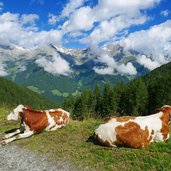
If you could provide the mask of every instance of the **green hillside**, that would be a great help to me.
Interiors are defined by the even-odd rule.
[[[95,64],[91,61],[85,62],[84,64],[80,65],[73,66],[73,71],[70,75],[66,76],[62,75],[54,75],[45,71],[44,70],[44,69],[40,67],[36,64],[34,60],[29,60],[31,61],[27,61],[27,70],[22,71],[17,71],[15,70],[12,65],[11,70],[8,70],[12,73],[6,77],[20,85],[22,85],[42,95],[52,101],[57,102],[61,102],[65,99],[71,96],[74,96],[81,93],[84,89],[89,88],[95,87],[96,84],[100,85],[100,87],[104,87],[104,84],[108,83],[115,84],[120,80],[124,82],[128,82],[129,80],[126,76],[118,75],[100,75],[94,72],[93,68]],[[8,66],[9,67],[13,64],[9,62]]]
[[[2,77],[0,77],[0,105],[4,105],[13,106],[20,104],[29,105],[36,108],[47,108],[57,106],[57,104],[49,101],[47,100],[43,97],[37,93],[34,92],[29,89],[22,86],[20,86]]]
[[[156,69],[142,77],[142,78],[145,83],[147,87],[148,93],[148,105],[147,107],[149,111],[150,112],[154,111],[154,110],[162,105],[169,104],[171,105],[171,62],[170,62]]]

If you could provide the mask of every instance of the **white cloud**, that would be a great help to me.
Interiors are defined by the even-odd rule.
[[[117,1],[105,0],[99,0],[97,5],[94,7],[86,6],[75,9],[70,15],[65,15],[69,17],[61,27],[63,34],[71,34],[77,32],[82,33],[82,39],[79,39],[79,42],[85,44],[94,48],[96,48],[103,42],[111,41],[111,39],[115,40],[119,34],[119,36],[126,33],[126,29],[129,29],[131,26],[136,25],[144,24],[150,17],[146,16],[143,10],[146,10],[153,7],[162,0],[148,0],[144,1],[140,0],[130,0],[132,1],[124,0]],[[98,61],[106,65],[106,67],[98,68],[94,68],[95,72],[102,74],[112,74],[116,71],[122,74],[126,74],[135,75],[137,72],[134,66],[130,63],[123,65],[118,66],[114,59],[102,53],[100,56],[96,49],[96,53],[98,57]],[[84,33],[88,31],[88,35]],[[81,38],[80,34],[79,35]]]
[[[148,0],[144,1],[140,0],[130,0],[132,1],[124,0],[117,1],[105,0],[99,0],[97,5],[94,7],[87,6],[81,7],[78,8],[73,11],[70,16],[65,22],[62,27],[61,27],[64,33],[65,34],[69,32],[82,31],[90,31],[90,36],[86,37],[83,40],[79,41],[85,43],[90,44],[93,39],[93,43],[97,43],[97,45],[105,40],[107,41],[108,40],[115,36],[122,31],[132,26],[133,25],[137,25],[142,24],[148,20],[148,17],[144,15],[142,11],[153,7],[161,1],[162,0]],[[65,15],[68,16],[70,15]]]
[[[117,36],[117,34],[125,29],[126,29],[132,25],[138,25],[144,23],[146,21],[146,17],[143,16],[141,17],[131,19],[126,17],[127,16],[123,15],[114,18],[108,21],[106,20],[101,22],[98,27],[95,28],[90,35],[82,40],[80,40],[80,42],[82,41],[89,44],[98,45],[99,43],[107,41],[111,39],[112,37]]]
[[[69,16],[77,10],[75,9],[79,9],[79,7],[81,7],[84,3],[84,2],[88,0],[69,0],[69,1],[65,6],[60,15],[58,16],[54,14],[50,13],[48,17],[49,17],[48,22],[50,25],[54,25],[59,21],[69,17]]]
[[[40,16],[33,14],[13,14],[8,12],[0,15],[0,44],[7,45],[15,44],[27,48],[34,48],[47,45],[50,43],[57,44],[66,39],[70,38],[71,42],[73,40],[97,48],[101,43],[115,40],[123,34],[125,34],[131,26],[143,24],[149,20],[149,17],[144,14],[146,14],[146,10],[154,7],[162,0],[121,0],[117,1],[107,0],[99,0],[97,6],[83,6],[87,0],[69,0],[59,16],[50,13],[48,23],[54,25],[60,20],[63,24],[59,26],[57,30],[41,31],[38,29],[37,22]],[[171,53],[170,49],[171,47],[170,42],[171,26],[169,22],[150,29],[146,31],[142,31],[130,34],[122,43],[125,43],[127,49],[134,49],[142,53],[146,54],[147,59],[151,59],[147,56],[155,55],[151,62],[157,62],[160,64],[165,63],[167,60],[165,56],[169,56]],[[105,64],[106,68],[94,68],[95,72],[102,74],[112,74],[116,71],[122,74],[128,74],[133,75],[137,73],[132,63],[130,63],[123,65],[118,65],[113,58],[103,53],[99,54],[96,49],[96,54],[99,56],[98,61]],[[69,65],[59,58],[53,57],[53,61],[50,61],[46,70],[54,74],[57,73],[59,74],[64,73],[63,75],[68,74],[70,70]],[[56,63],[61,60],[64,71],[60,68],[58,72],[56,68],[55,70]],[[43,58],[38,60],[40,65],[45,68],[45,64],[47,63],[47,59]],[[40,0],[38,1],[32,0],[31,3],[38,2],[42,4],[46,1]],[[144,66],[151,68],[153,67],[146,64],[139,60]],[[52,71],[49,66],[54,69]],[[166,13],[162,15],[167,15]]]
[[[142,55],[137,58],[137,62],[144,66],[145,67],[150,70],[152,70],[160,66],[160,64],[156,61],[152,61],[151,59],[144,55]]]
[[[20,20],[22,25],[29,24],[35,24],[36,20],[40,19],[39,18],[39,16],[35,14],[23,14],[22,16],[21,14],[21,19]]]
[[[2,64],[0,60],[0,76],[7,76],[8,74],[5,69],[5,65],[3,63]]]
[[[114,69],[110,67],[100,68],[95,67],[93,68],[96,73],[102,75],[113,75]]]
[[[148,57],[147,59],[150,57],[152,61],[151,62],[148,60],[148,63],[150,63],[150,67],[149,65],[148,68],[153,68],[156,66],[161,65],[168,62],[170,59],[171,61],[171,20],[169,20],[159,25],[152,26],[151,28],[147,30],[143,30],[132,33],[126,38],[123,40],[121,44],[127,49],[132,49],[144,54]],[[145,58],[143,57],[141,60],[137,60],[142,63],[144,62],[140,61]]]
[[[55,75],[65,75],[65,76],[69,74],[70,73],[71,73],[70,67],[68,62],[60,57],[60,55],[55,53],[52,57],[51,60],[45,58],[45,57],[37,59],[36,62],[39,66],[44,68],[44,70]]]
[[[2,11],[4,6],[3,2],[0,1],[0,13]]]
[[[37,15],[33,14],[24,15],[14,14],[8,12],[1,15],[0,16],[0,44],[7,45],[16,44],[20,46],[22,46],[26,48],[36,48],[36,47],[48,45],[50,43],[54,44],[58,44],[62,38],[62,34],[60,30],[40,31],[39,30],[37,26],[36,28],[36,21],[39,17]]]
[[[97,62],[100,62],[101,64],[104,64],[105,66],[102,66],[102,67],[95,67],[93,68],[95,72],[102,75],[113,75],[113,74],[116,74],[117,71],[119,74],[122,74],[122,75],[125,74],[125,75],[136,75],[137,74],[136,68],[134,67],[130,61],[129,63],[126,64],[118,64],[114,59],[114,58],[108,55],[105,51],[98,49],[98,52],[97,49],[94,50],[95,53],[97,53],[98,57],[96,60]],[[96,50],[97,52],[95,52]]]
[[[67,3],[61,14],[60,18],[61,16],[61,18],[68,17],[78,8],[82,6],[86,0],[70,0],[69,3]]]
[[[87,31],[91,29],[92,29],[94,21],[95,21],[93,14],[91,13],[92,9],[89,7],[83,7],[77,10],[71,15],[70,19],[65,22],[62,27],[63,32],[65,33],[79,31]]]
[[[99,1],[98,5],[94,8],[94,14],[97,16],[98,20],[104,20],[112,18],[110,17],[115,17],[119,15],[126,14],[128,17],[135,16],[139,15],[141,12],[141,10],[146,9],[153,7],[162,0],[148,0],[144,1],[140,0],[130,0],[132,1],[124,0],[115,1],[107,0],[99,0]]]
[[[55,25],[58,20],[59,22],[59,17],[51,13],[50,13],[48,17],[49,17],[48,22],[50,25]]]
[[[118,72],[121,74],[126,75],[124,74],[129,75],[136,75],[137,73],[136,69],[131,62],[126,63],[128,64],[122,64],[117,67]]]
[[[169,10],[164,10],[160,12],[161,15],[165,17],[169,17],[168,16],[170,12]]]

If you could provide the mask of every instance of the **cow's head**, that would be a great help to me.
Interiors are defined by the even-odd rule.
[[[23,112],[23,109],[25,109],[25,106],[21,104],[19,105],[7,116],[7,120],[18,120],[20,118],[19,115],[20,112]]]
[[[162,112],[165,113],[169,114],[170,120],[171,118],[171,106],[169,105],[164,105],[161,109]]]

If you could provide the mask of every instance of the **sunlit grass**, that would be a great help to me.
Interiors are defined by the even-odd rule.
[[[30,138],[17,141],[13,143],[25,148],[27,148],[39,154],[45,154],[48,156],[49,160],[53,160],[57,158],[63,160],[71,161],[74,165],[78,166],[79,171],[83,168],[94,168],[99,171],[128,170],[132,171],[137,170],[166,170],[171,171],[171,138],[167,142],[155,143],[151,144],[150,146],[143,149],[123,148],[110,148],[101,146],[86,142],[88,138],[94,131],[96,127],[100,124],[101,120],[90,119],[82,122],[71,120],[68,126],[62,129],[52,132],[42,132],[41,134],[35,135]],[[9,108],[2,107],[0,110],[0,132],[2,132],[19,126],[19,123],[6,121],[6,116],[9,112]]]

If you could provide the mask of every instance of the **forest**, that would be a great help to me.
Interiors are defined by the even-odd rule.
[[[33,107],[38,109],[56,108],[61,107],[70,112],[73,119],[83,120],[90,118],[104,118],[113,115],[119,116],[128,115],[139,116],[148,115],[156,112],[156,109],[161,107],[166,104],[171,105],[171,62],[160,67],[145,75],[133,80],[128,83],[120,82],[114,85],[110,84],[105,84],[104,88],[100,88],[97,84],[93,89],[86,89],[78,96],[74,96],[67,98],[63,103],[59,104],[51,102],[44,98],[40,95],[32,91],[27,88],[17,85],[11,81],[1,77],[0,80],[0,102],[12,107],[14,107],[19,104],[29,105]]]
[[[0,106],[6,106],[14,108],[15,107],[20,104],[32,106],[34,108],[38,108],[42,109],[50,108],[56,106],[57,108],[57,104],[54,102],[48,101],[48,100],[37,93],[36,93],[25,87],[21,86],[18,85],[13,82],[2,77],[0,77]]]
[[[92,117],[93,118],[102,118],[107,117],[111,115],[121,116],[125,115],[140,116],[148,115],[156,112],[156,110],[166,104],[171,105],[171,62],[156,69],[151,72],[128,83],[119,82],[115,85],[106,84],[102,90],[100,89],[98,85],[93,89],[88,89],[84,90],[80,96],[75,97],[71,97],[65,100],[62,105],[65,109],[71,112],[73,119],[77,119],[82,120]]]

